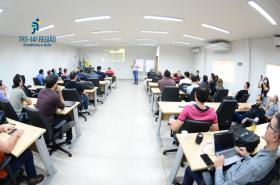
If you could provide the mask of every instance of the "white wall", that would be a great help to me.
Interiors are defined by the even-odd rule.
[[[194,63],[193,58],[193,54],[191,53],[191,49],[187,47],[174,46],[170,46],[164,45],[162,46],[160,46],[159,63],[159,70],[163,72],[167,69],[171,71],[171,73],[178,72],[176,71],[180,70],[182,74],[186,71],[194,72],[193,71]]]
[[[36,76],[40,68],[44,69],[46,74],[46,70],[52,68],[56,68],[58,71],[58,67],[73,69],[78,64],[79,56],[79,52],[78,48],[57,44],[51,47],[23,47],[21,43],[18,42],[17,38],[13,37],[6,37],[0,36],[0,79],[11,89],[12,82],[14,75],[18,73],[25,75],[27,84],[33,84],[32,77]]]
[[[202,50],[199,54],[195,54],[194,61],[194,69],[198,69],[202,70],[200,74],[205,74],[209,75],[213,70],[213,65],[214,61],[219,60],[231,60],[235,62],[234,84],[229,84],[225,83],[225,87],[230,89],[230,92],[236,92],[243,87],[244,82],[249,81],[251,84],[250,93],[251,95],[249,101],[254,102],[255,98],[260,91],[257,87],[259,78],[261,74],[265,75],[266,69],[266,64],[276,64],[280,65],[280,48],[276,48],[273,42],[273,38],[249,39],[245,39],[231,42],[231,50],[227,52],[213,52]],[[238,62],[242,62],[242,66],[238,66]]]
[[[93,66],[95,67],[99,65],[103,68],[101,69],[106,71],[107,67],[110,67],[115,71],[117,78],[122,79],[133,79],[133,77],[131,67],[132,64],[134,59],[143,59],[147,60],[148,59],[155,60],[156,52],[156,48],[154,47],[131,46],[125,47],[107,47],[103,46],[105,47],[88,47],[80,48],[80,60],[82,61],[83,57],[89,57],[89,59]],[[103,61],[102,59],[104,56],[104,50],[113,49],[118,49],[120,48],[125,48],[126,52],[125,61],[123,62],[117,62]],[[139,79],[140,79],[146,74],[139,73]]]

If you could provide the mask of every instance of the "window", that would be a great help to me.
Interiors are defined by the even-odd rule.
[[[235,63],[234,61],[230,61],[218,60],[220,61],[215,61],[213,65],[213,73],[218,75],[219,77],[223,79],[224,82],[233,83],[234,83],[234,79]]]
[[[275,65],[267,64],[266,67],[266,76],[268,77],[270,85],[270,92],[269,90],[268,96],[280,95],[279,77],[280,71],[280,65]]]

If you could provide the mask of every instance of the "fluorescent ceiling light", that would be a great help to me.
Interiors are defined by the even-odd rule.
[[[83,45],[87,47],[92,46],[98,46],[100,44],[86,44],[88,45]]]
[[[154,31],[140,31],[143,33],[147,33],[160,34],[168,34],[168,32]]]
[[[260,6],[254,1],[249,1],[248,4],[255,9],[262,15],[273,25],[277,25],[276,21]]]
[[[56,38],[58,39],[62,38],[75,36],[75,34],[66,34],[68,35],[57,36]]]
[[[207,40],[203,38],[190,35],[188,35],[184,34],[183,37],[186,37],[200,40]]]
[[[189,45],[191,44],[189,43],[176,41],[172,41],[172,43],[180,44]]]
[[[72,41],[72,43],[77,43],[90,41],[88,40],[79,40],[77,41]]]
[[[142,38],[144,39],[137,39],[135,40],[142,41],[157,41],[154,39],[148,39]]]
[[[212,29],[218,31],[228,34],[231,33],[229,31],[221,28],[216,27],[211,25],[205,24],[201,24],[201,26]]]
[[[124,40],[121,38],[103,38],[105,39],[100,39],[105,41],[108,40]]]
[[[120,31],[114,30],[104,30],[102,31],[96,31],[90,32],[94,34],[103,33],[115,33]]]
[[[3,11],[3,9],[0,9],[0,13],[4,12]]]
[[[55,25],[51,25],[44,27],[40,28],[38,32],[44,31],[45,30],[50,29],[55,27]]]
[[[153,44],[139,44],[137,45],[144,46],[156,46]]]
[[[111,19],[111,16],[100,16],[96,17],[92,17],[77,19],[75,19],[74,22],[83,22],[94,21],[98,20]]]
[[[181,22],[184,20],[181,18],[169,17],[155,16],[143,16],[144,19],[150,19],[157,20],[170,21],[177,22]]]

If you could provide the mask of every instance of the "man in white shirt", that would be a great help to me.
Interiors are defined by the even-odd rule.
[[[134,84],[138,85],[138,69],[141,68],[137,65],[135,60],[134,59],[133,64],[131,67],[133,71],[134,81],[133,85]]]
[[[192,93],[193,89],[198,87],[199,86],[198,81],[197,75],[196,77],[193,73],[191,76],[191,81],[192,81],[190,86],[187,87],[187,94],[190,95]]]
[[[185,76],[185,78],[180,80],[179,85],[184,84],[191,84],[192,80],[191,82],[190,75],[190,74],[187,70],[184,74]]]

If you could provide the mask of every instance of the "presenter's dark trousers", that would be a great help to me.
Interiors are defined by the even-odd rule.
[[[138,84],[138,71],[136,69],[134,72],[133,70],[134,82],[136,84]]]

